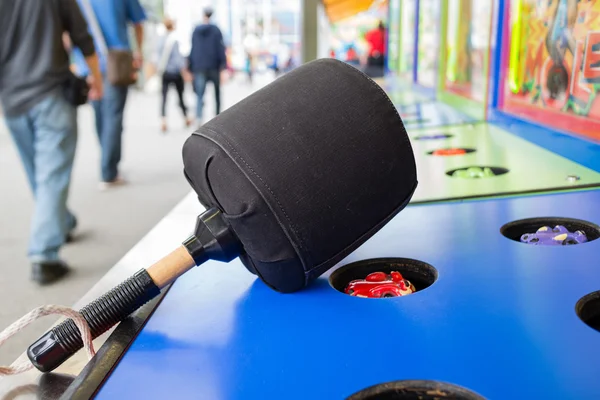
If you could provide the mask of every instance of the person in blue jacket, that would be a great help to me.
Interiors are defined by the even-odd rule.
[[[194,89],[197,95],[197,101],[196,118],[198,123],[200,123],[203,115],[203,99],[207,82],[212,82],[215,90],[216,114],[220,113],[221,100],[220,91],[220,73],[226,66],[226,58],[225,47],[221,30],[215,25],[211,23],[211,18],[214,11],[210,8],[204,8],[204,22],[196,27],[192,36],[192,44],[187,66],[194,77]]]
[[[101,173],[100,190],[107,190],[127,183],[119,172],[119,165],[121,161],[124,125],[123,125],[125,108],[129,90],[127,86],[117,86],[109,82],[107,78],[107,62],[108,54],[104,53],[109,50],[132,50],[128,32],[128,26],[133,25],[137,50],[133,51],[135,69],[140,69],[143,64],[143,55],[141,50],[143,45],[144,29],[143,24],[146,19],[146,13],[139,0],[77,0],[90,28],[99,57],[101,70],[104,76],[104,95],[102,99],[91,103],[94,110],[96,130],[101,150]],[[73,51],[77,71],[80,76],[88,76],[88,70],[77,48]],[[98,31],[92,28],[91,21],[97,21]],[[100,46],[103,41],[107,46]]]

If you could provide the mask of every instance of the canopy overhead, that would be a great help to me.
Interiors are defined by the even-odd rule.
[[[328,17],[331,23],[334,23],[368,10],[371,7],[375,0],[322,0]]]

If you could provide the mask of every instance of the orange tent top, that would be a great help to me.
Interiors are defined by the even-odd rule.
[[[334,23],[369,9],[375,0],[322,0],[328,17],[331,23]]]

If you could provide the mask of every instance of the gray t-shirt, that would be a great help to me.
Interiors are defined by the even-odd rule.
[[[63,32],[69,33],[71,40],[75,46],[79,47],[86,57],[95,54],[93,40],[87,29],[87,24],[75,0],[0,0],[0,99],[4,113],[8,116],[15,116],[26,112],[65,82],[69,75],[69,58],[62,41]]]

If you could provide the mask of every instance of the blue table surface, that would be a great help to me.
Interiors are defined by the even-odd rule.
[[[279,294],[266,287],[237,261],[226,264],[211,261],[179,278],[99,392],[99,399],[128,398],[284,399],[340,399],[374,384],[403,379],[439,380],[463,386],[490,399],[565,399],[600,398],[600,333],[585,325],[575,313],[575,303],[583,296],[600,288],[599,240],[576,246],[540,247],[527,245],[504,238],[498,230],[504,223],[523,218],[549,216],[572,217],[600,224],[600,190],[530,197],[408,207],[366,243],[339,264],[377,257],[404,257],[425,261],[438,269],[439,279],[429,288],[407,297],[382,299],[353,298],[336,291],[328,283],[329,272],[304,291],[293,294]]]
[[[447,104],[435,101],[437,102],[428,102],[415,104],[404,106],[396,106],[408,131],[424,128],[430,128],[470,123],[481,122],[468,115],[461,112]]]

